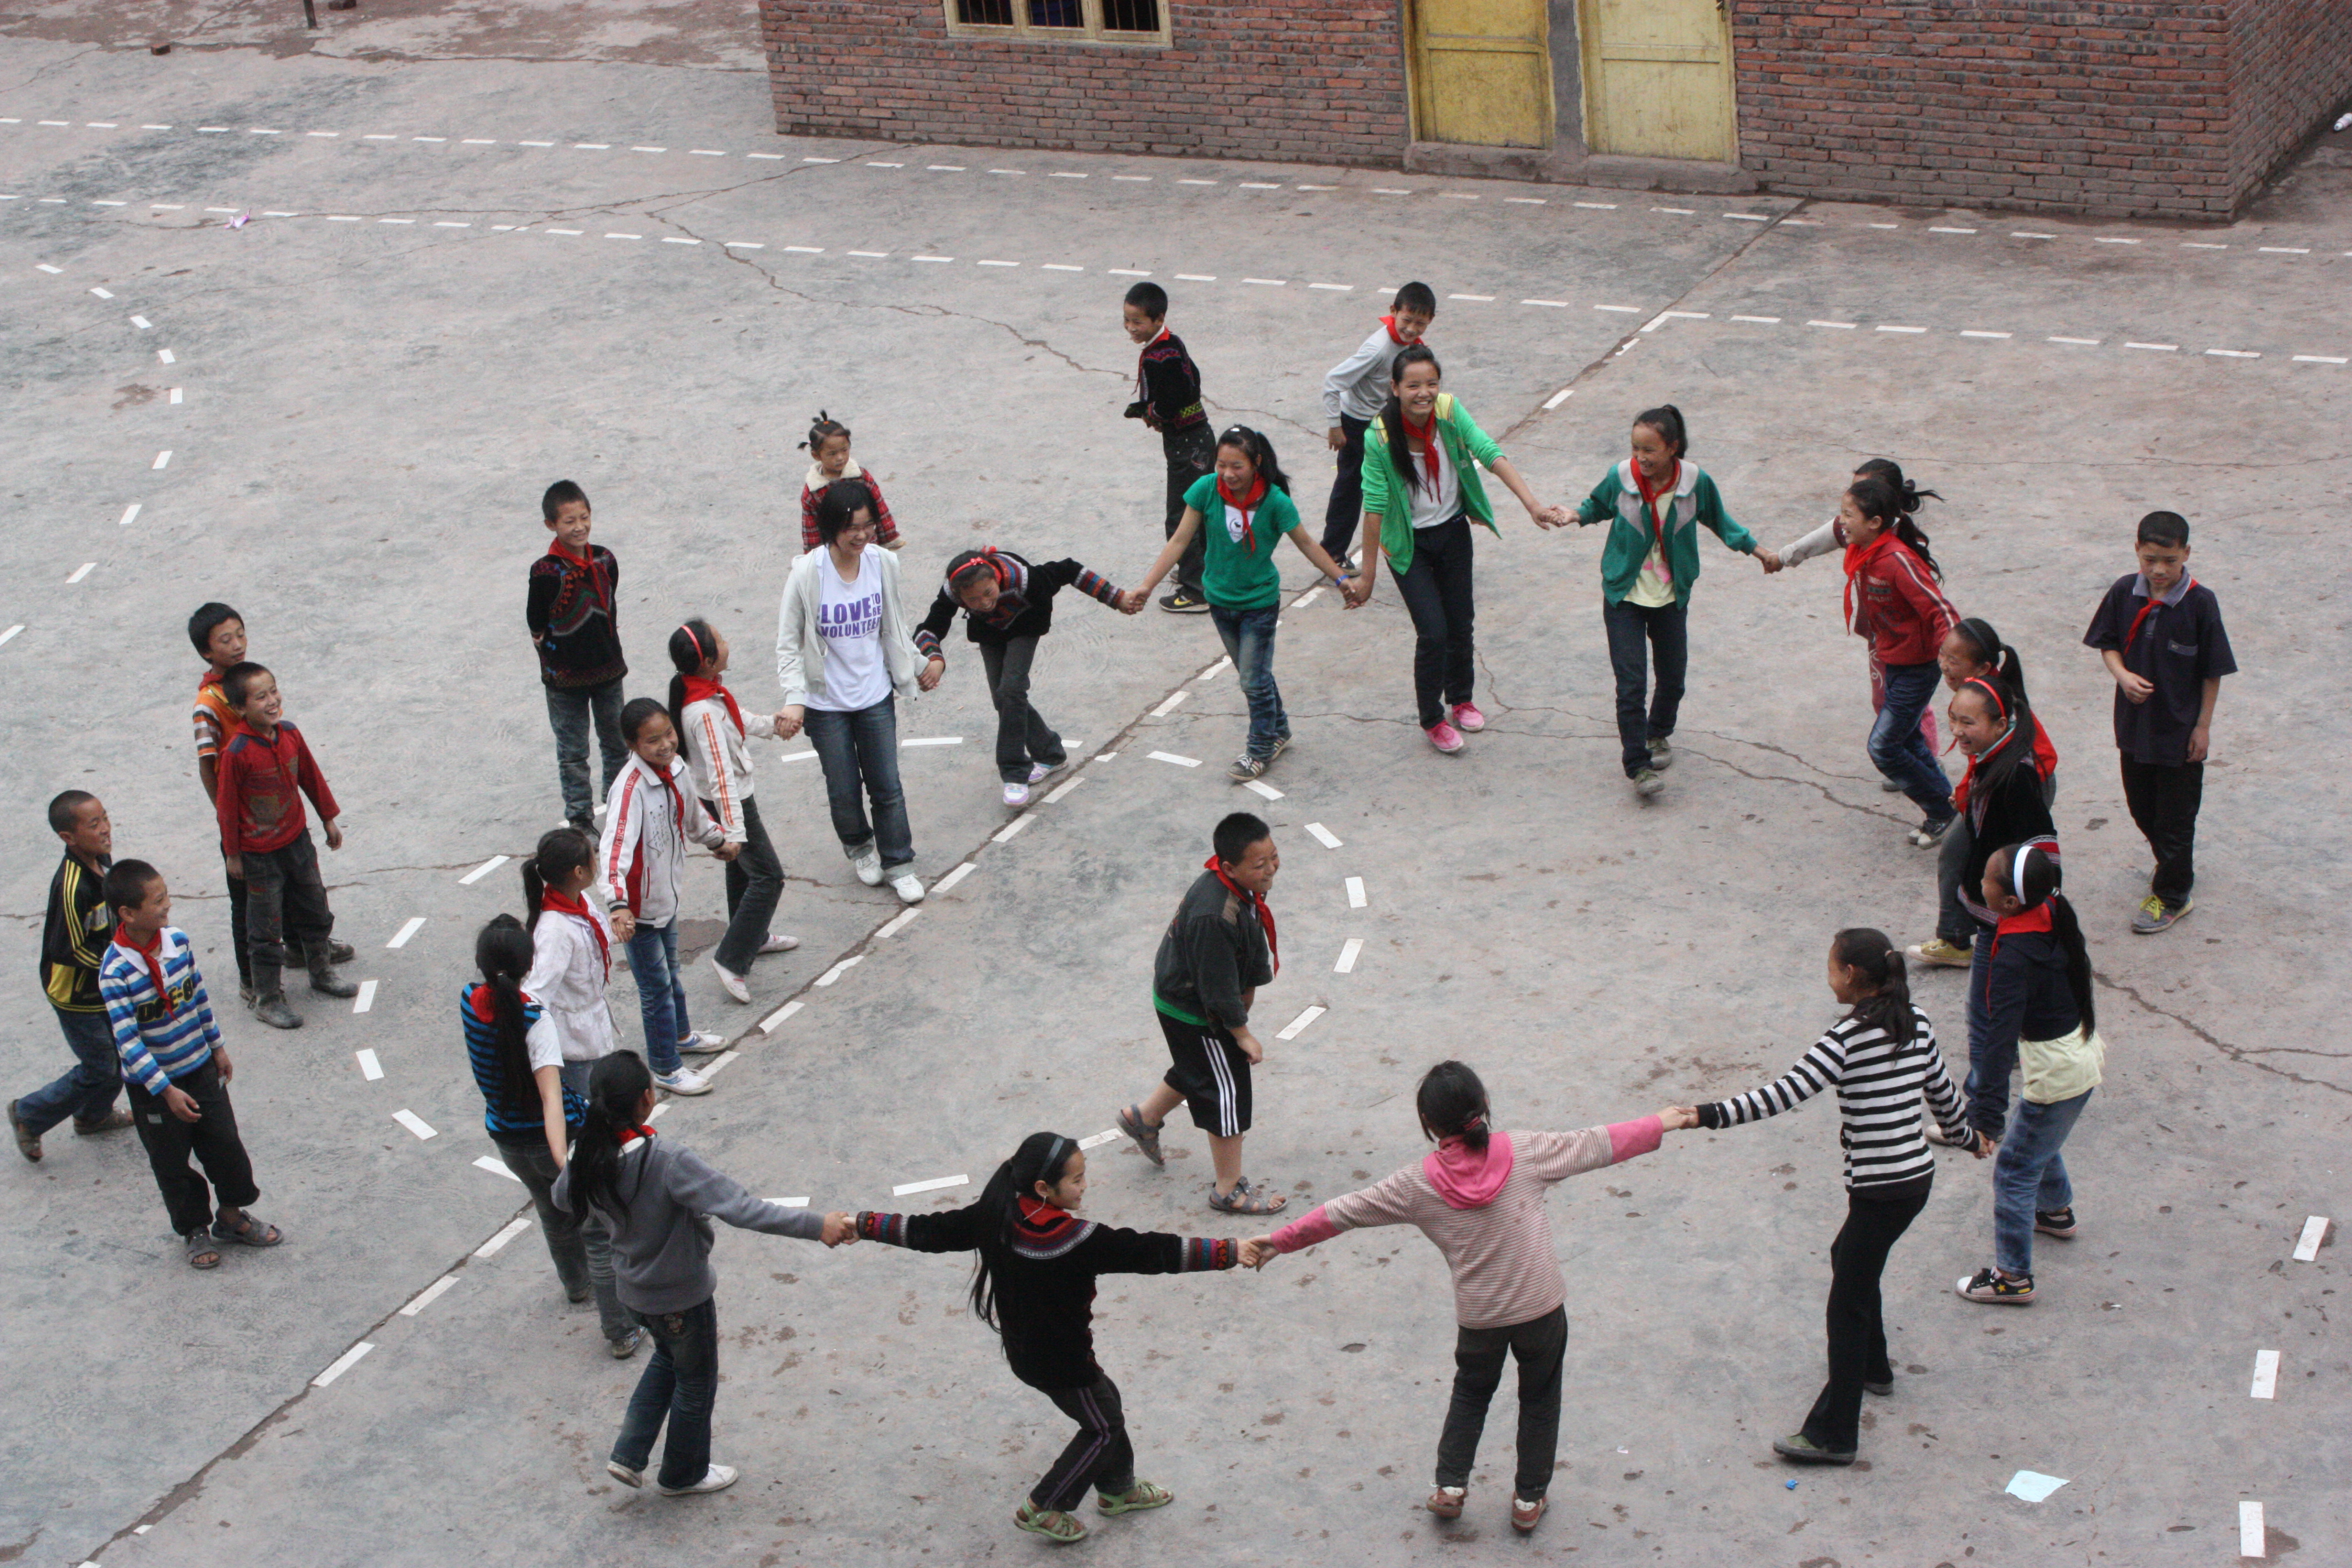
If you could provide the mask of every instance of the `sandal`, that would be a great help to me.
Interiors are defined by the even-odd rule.
[[[1025,1500],[1014,1515],[1013,1522],[1023,1531],[1040,1535],[1058,1544],[1075,1543],[1086,1538],[1087,1531],[1084,1523],[1066,1512],[1037,1509],[1034,1503]]]
[[[1425,1504],[1428,1511],[1439,1518],[1451,1520],[1459,1518],[1464,1510],[1466,1494],[1466,1488],[1440,1486],[1433,1490]]]
[[[186,1247],[187,1261],[192,1268],[204,1271],[217,1268],[222,1260],[221,1250],[205,1230],[189,1232],[184,1239]]]
[[[1213,1209],[1224,1214],[1245,1215],[1271,1215],[1286,1205],[1287,1196],[1279,1194],[1269,1196],[1254,1190],[1246,1178],[1237,1178],[1232,1189],[1221,1195],[1213,1189],[1208,1201]]]
[[[1140,1152],[1155,1165],[1164,1167],[1165,1160],[1160,1146],[1160,1129],[1150,1126],[1142,1121],[1139,1105],[1131,1105],[1118,1113],[1116,1120],[1119,1131],[1136,1143]]]
[[[225,1221],[215,1220],[209,1234],[215,1240],[235,1242],[253,1247],[270,1247],[279,1245],[284,1238],[278,1227],[257,1220],[248,1213],[244,1215],[244,1224],[240,1226],[229,1226]]]
[[[1126,1492],[1115,1495],[1097,1492],[1097,1504],[1099,1513],[1109,1516],[1160,1508],[1172,1502],[1175,1499],[1172,1491],[1150,1482],[1138,1479]]]
[[[1515,1496],[1512,1504],[1510,1521],[1513,1529],[1522,1534],[1532,1533],[1548,1510],[1548,1500],[1540,1498],[1533,1500],[1520,1499]]]

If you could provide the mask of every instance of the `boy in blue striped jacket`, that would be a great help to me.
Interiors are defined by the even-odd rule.
[[[223,1242],[273,1247],[283,1234],[244,1210],[258,1194],[226,1089],[234,1070],[185,934],[171,925],[168,885],[152,865],[136,859],[118,861],[106,872],[102,893],[118,923],[99,969],[99,988],[123,1069],[134,1125],[148,1155],[175,1233],[184,1240],[190,1266],[207,1269],[219,1265]]]

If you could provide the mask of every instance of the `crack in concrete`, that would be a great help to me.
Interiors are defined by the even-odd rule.
[[[2152,1003],[2135,987],[2095,970],[2094,976],[2099,984],[2129,998],[2144,1011],[2174,1023],[2200,1039],[2233,1062],[2252,1067],[2296,1083],[2352,1097],[2352,1088],[2297,1073],[2256,1058],[2274,1052],[2294,1050],[2297,1053],[2342,1058],[2352,1053],[2305,1052],[2293,1047],[2246,1047],[2225,1041],[2198,1023]]]

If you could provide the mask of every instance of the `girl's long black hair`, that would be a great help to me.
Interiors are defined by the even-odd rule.
[[[2063,879],[2058,859],[2038,843],[2006,847],[1995,852],[1995,858],[2001,858],[2013,889],[2029,909],[2047,903],[2052,910],[2052,928],[2064,959],[2069,988],[2078,1009],[2081,1028],[2086,1037],[2095,1030],[2095,1007],[2092,969],[2086,941],[2075,911],[2062,891]]]
[[[625,1208],[616,1184],[620,1145],[625,1131],[635,1125],[637,1109],[654,1080],[640,1056],[623,1048],[598,1059],[591,1072],[585,1121],[574,1142],[570,1165],[572,1213],[582,1215],[591,1203],[616,1215]]]
[[[667,650],[676,669],[668,685],[667,709],[683,746],[686,731],[681,714],[686,704],[685,677],[697,674],[716,651],[716,636],[707,620],[697,616],[683,623],[668,638]]]
[[[1938,581],[1943,574],[1929,548],[1929,539],[1916,525],[1906,507],[1916,505],[1917,494],[1907,498],[1897,483],[1882,473],[1864,472],[1862,477],[1853,481],[1846,491],[1864,516],[1874,518],[1921,559]]]
[[[1236,425],[1229,427],[1216,437],[1218,447],[1233,447],[1241,451],[1251,462],[1257,476],[1265,481],[1269,489],[1280,489],[1288,495],[1290,488],[1287,477],[1280,468],[1270,442],[1263,433],[1244,426]]]
[[[1914,1043],[1916,1025],[1904,954],[1881,931],[1873,928],[1847,928],[1835,933],[1832,952],[1837,962],[1858,971],[1874,986],[1871,993],[1853,1003],[1847,1016],[1881,1030],[1899,1050]]]
[[[530,1064],[526,1037],[528,1024],[521,984],[531,965],[535,950],[531,934],[512,914],[501,912],[492,917],[478,935],[475,956],[478,970],[492,995],[496,1047],[502,1090],[509,1104],[508,1115],[520,1115],[538,1106],[540,1098]]]
[[[1978,663],[1990,667],[1995,679],[2011,692],[2021,698],[2028,694],[2021,658],[2013,648],[2003,641],[1990,623],[1979,617],[1971,616],[1956,623],[1955,633],[1977,650]]]
[[[1379,416],[1386,438],[1386,448],[1391,464],[1410,489],[1423,489],[1424,477],[1429,488],[1435,488],[1435,475],[1421,476],[1406,441],[1400,397],[1396,394],[1407,368],[1412,364],[1427,363],[1443,379],[1442,366],[1433,352],[1424,344],[1416,343],[1399,351],[1391,364],[1391,393]]]
[[[583,867],[593,865],[597,847],[587,833],[569,826],[551,830],[541,837],[532,856],[525,859],[520,868],[527,911],[527,928],[534,932],[549,888]]]
[[[1077,1148],[1075,1141],[1052,1131],[1032,1132],[989,1179],[975,1206],[979,1209],[977,1259],[969,1298],[976,1317],[1003,1336],[997,1306],[998,1280],[1010,1254],[1019,1198],[1034,1195],[1034,1183],[1057,1184]]]
[[[1416,1108],[1425,1133],[1436,1142],[1456,1138],[1474,1152],[1486,1149],[1492,1129],[1488,1097],[1481,1079],[1472,1068],[1458,1060],[1449,1059],[1434,1065],[1424,1075],[1417,1089]]]

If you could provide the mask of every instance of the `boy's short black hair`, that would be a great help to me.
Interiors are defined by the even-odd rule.
[[[2155,510],[2145,515],[2138,523],[2136,542],[2168,548],[2186,548],[2189,542],[2189,524],[2180,514],[2167,510]]]
[[[122,911],[140,906],[146,901],[151,888],[163,879],[155,868],[142,859],[117,860],[104,875],[101,885],[102,896],[109,909],[119,916]]]
[[[856,512],[863,510],[872,516],[876,510],[872,489],[859,479],[843,479],[829,483],[818,499],[814,521],[822,542],[829,547],[850,523]]]
[[[642,697],[629,700],[624,707],[619,717],[619,725],[625,742],[633,747],[645,726],[656,717],[668,719],[668,710],[665,704],[656,699]]]
[[[212,635],[220,626],[231,621],[242,622],[243,617],[230,605],[218,602],[208,602],[202,605],[191,616],[188,625],[188,635],[199,656],[209,658],[209,641]]]
[[[1226,866],[1237,866],[1254,844],[1270,839],[1271,830],[1267,823],[1255,815],[1246,812],[1234,812],[1223,818],[1213,831],[1213,844],[1218,861]]]
[[[1400,288],[1393,298],[1391,311],[1410,310],[1433,319],[1438,310],[1433,291],[1427,284],[1418,281],[1411,281]]]
[[[76,825],[76,816],[83,805],[97,803],[97,797],[88,792],[78,790],[67,790],[54,796],[47,807],[47,819],[52,831],[61,835],[72,831]]]
[[[552,523],[557,520],[560,507],[565,503],[576,501],[584,506],[589,506],[588,498],[581,486],[571,479],[560,479],[548,487],[542,498],[542,511],[544,522]]]
[[[246,705],[247,688],[255,676],[271,673],[266,666],[248,660],[232,666],[223,672],[221,681],[224,696],[231,707],[241,712]]]
[[[1124,297],[1124,303],[1140,310],[1150,321],[1164,321],[1169,310],[1169,300],[1166,290],[1158,284],[1148,281],[1140,281],[1129,287]]]

